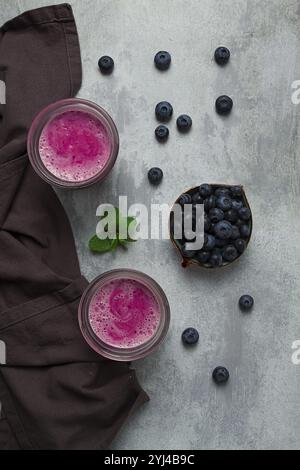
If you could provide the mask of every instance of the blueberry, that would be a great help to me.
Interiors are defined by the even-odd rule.
[[[240,186],[236,185],[238,186],[233,186],[230,188],[231,194],[234,197],[241,197],[243,193],[243,191],[242,186]]]
[[[162,125],[160,125],[155,129],[155,133],[156,139],[160,142],[164,142],[168,139],[169,135],[169,130],[166,126]]]
[[[206,214],[204,217],[204,231],[207,232],[209,231],[211,224],[209,217]]]
[[[235,209],[231,209],[227,211],[224,216],[225,220],[227,220],[232,223],[235,223],[238,219],[238,213]]]
[[[241,236],[241,237],[245,238],[249,238],[251,232],[250,227],[249,225],[245,224],[244,224],[239,227],[239,228]]]
[[[214,208],[209,211],[209,217],[212,223],[216,224],[217,223],[224,219],[224,213],[221,209],[217,208]]]
[[[215,246],[215,237],[213,235],[209,234],[204,234],[204,240],[203,249],[206,251],[211,251]]]
[[[154,167],[155,168],[151,168],[148,172],[148,178],[150,182],[151,183],[156,185],[160,183],[163,177],[163,172],[160,168]]]
[[[199,188],[199,192],[202,197],[205,198],[209,197],[212,193],[212,187],[208,184],[202,184]]]
[[[216,247],[221,248],[222,248],[227,245],[228,241],[229,240],[222,240],[217,238],[216,237],[215,242]]]
[[[196,252],[193,250],[187,249],[186,243],[182,246],[181,252],[183,256],[183,257],[191,259],[196,257]]]
[[[199,339],[199,335],[198,331],[194,328],[190,327],[190,328],[185,329],[182,334],[182,340],[184,344],[188,345],[192,345],[197,343]]]
[[[192,119],[189,117],[191,116],[185,115],[183,114],[178,117],[176,122],[178,130],[181,132],[188,132],[192,126]]]
[[[216,237],[223,240],[225,239],[229,239],[232,235],[232,226],[229,221],[222,220],[215,225],[214,230]]]
[[[206,264],[209,261],[211,254],[209,251],[200,250],[196,255],[196,259],[202,264]]]
[[[239,238],[234,241],[234,244],[236,248],[239,253],[243,253],[244,252],[246,248],[246,244],[245,241]]]
[[[254,299],[249,295],[244,295],[240,297],[239,301],[239,305],[242,311],[247,311],[251,310],[254,304]]]
[[[223,96],[218,97],[215,104],[216,110],[218,114],[222,115],[226,115],[230,113],[232,109],[233,105],[233,102],[231,98],[225,95],[221,95]]]
[[[240,228],[243,224],[244,226],[244,221],[243,221],[240,219],[238,219],[235,223],[236,226]]]
[[[251,216],[251,212],[249,208],[245,207],[243,207],[238,211],[239,217],[239,218],[243,220],[243,221],[247,221],[249,220]]]
[[[231,238],[232,240],[236,240],[236,239],[240,238],[240,231],[238,227],[234,225],[232,227],[232,233]]]
[[[210,227],[208,232],[211,234],[214,234],[214,230],[215,224],[213,223],[211,223]]]
[[[243,207],[243,202],[239,200],[233,199],[232,202],[232,207],[233,209],[238,211],[239,209]]]
[[[160,51],[155,55],[154,60],[155,66],[160,70],[167,70],[169,67],[171,63],[171,55],[166,51]]]
[[[216,206],[220,209],[224,211],[228,211],[232,206],[232,201],[230,197],[223,195],[219,197],[218,197],[216,202]]]
[[[170,120],[172,116],[173,112],[173,108],[171,104],[170,103],[166,101],[162,101],[156,105],[155,112],[157,119],[162,122],[166,122]]]
[[[225,367],[221,366],[215,368],[212,374],[213,380],[218,384],[222,384],[226,383],[229,379],[230,376],[228,371]]]
[[[222,256],[220,253],[214,252],[211,256],[209,261],[210,263],[213,267],[218,267],[222,266],[223,261]]]
[[[193,194],[192,199],[194,204],[202,204],[204,201],[202,197],[199,193],[200,192],[197,192]]]
[[[210,196],[204,200],[204,208],[207,213],[208,211],[209,213],[210,209],[215,208],[216,204],[216,197],[213,195]]]
[[[184,193],[186,194],[183,194],[179,197],[178,202],[180,205],[191,204],[192,202],[192,198],[190,194]]]
[[[105,74],[110,74],[113,70],[114,66],[114,62],[112,58],[108,56],[103,56],[99,59],[98,64],[99,68],[102,73]]]
[[[238,254],[237,249],[232,245],[228,245],[223,249],[222,253],[223,259],[230,262],[237,258]]]
[[[221,46],[220,45],[215,51],[214,55],[216,63],[220,65],[224,65],[228,63],[230,56],[230,52],[227,47]]]
[[[226,196],[230,197],[230,190],[228,188],[220,187],[218,188],[214,191],[214,193],[217,198],[221,196]]]

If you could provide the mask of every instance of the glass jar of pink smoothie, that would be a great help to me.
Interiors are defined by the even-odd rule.
[[[28,155],[34,170],[47,182],[61,188],[79,188],[89,186],[105,178],[114,166],[119,151],[119,139],[117,129],[112,119],[107,112],[95,103],[85,100],[75,98],[58,101],[45,108],[37,115],[32,124],[28,136]]]
[[[170,319],[170,310],[168,301],[162,288],[149,276],[141,272],[129,269],[117,269],[105,273],[96,278],[88,287],[81,298],[78,314],[81,331],[88,344],[98,353],[107,358],[118,361],[133,361],[147,356],[159,346],[165,337],[168,330]]]

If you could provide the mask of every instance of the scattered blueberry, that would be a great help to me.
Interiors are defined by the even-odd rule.
[[[156,139],[160,142],[164,142],[168,139],[169,135],[169,130],[166,126],[162,125],[160,125],[155,129],[155,133]]]
[[[236,239],[234,242],[234,244],[239,253],[241,254],[245,251],[246,247],[246,242],[244,240],[240,239]]]
[[[222,220],[215,225],[214,230],[216,237],[223,240],[223,239],[227,239],[231,238],[232,234],[232,226],[229,221]]]
[[[190,194],[184,193],[186,194],[182,194],[178,200],[179,204],[183,206],[183,205],[192,203],[192,198]]]
[[[228,211],[232,206],[232,202],[231,198],[225,195],[223,195],[219,197],[216,202],[216,206],[220,209],[224,211]]]
[[[177,125],[178,130],[181,132],[188,132],[192,126],[192,119],[187,115],[180,115],[177,119],[176,123]]]
[[[171,55],[166,51],[158,51],[154,58],[154,62],[156,66],[159,70],[167,70],[169,67],[171,63]]]
[[[243,207],[238,211],[239,217],[239,218],[243,220],[243,221],[247,221],[249,220],[251,216],[251,212],[249,208],[245,207]]]
[[[218,97],[215,104],[217,113],[221,115],[226,115],[230,113],[232,109],[233,105],[233,102],[231,98],[225,95],[221,95],[223,96]]]
[[[249,225],[244,224],[239,227],[239,228],[241,236],[241,237],[245,238],[249,238],[251,232],[250,227]]]
[[[209,197],[212,193],[212,187],[208,184],[202,184],[199,188],[199,192],[202,197],[205,198]]]
[[[232,223],[235,223],[238,219],[238,212],[234,209],[230,209],[225,213],[224,217],[226,221],[227,220]],[[232,205],[232,201],[231,199],[231,203]]]
[[[208,251],[201,250],[197,253],[196,258],[201,264],[207,264],[209,260],[211,255],[212,254]]]
[[[218,384],[222,384],[226,383],[229,379],[230,376],[228,370],[224,367],[220,366],[215,368],[212,374],[213,380]]]
[[[99,59],[98,64],[99,68],[102,73],[105,74],[110,74],[113,70],[114,66],[114,62],[112,58],[108,56],[103,56]]]
[[[194,328],[190,327],[190,328],[185,329],[182,334],[182,340],[184,344],[189,345],[193,345],[197,343],[199,339],[199,335],[198,331]]]
[[[148,172],[148,178],[150,182],[151,183],[156,185],[160,183],[163,178],[163,172],[160,168],[154,167],[155,168],[151,168]]]
[[[228,245],[223,249],[222,254],[223,257],[226,261],[231,262],[237,258],[238,257],[238,253],[236,248],[232,245]]]
[[[254,304],[254,300],[252,296],[248,295],[244,295],[240,297],[239,301],[239,305],[242,311],[247,311],[251,310]]]
[[[214,55],[216,63],[220,65],[224,65],[227,64],[230,58],[230,52],[227,47],[221,46],[215,50],[215,54]]]
[[[213,249],[215,246],[215,237],[213,235],[209,234],[204,234],[204,241],[203,248],[205,251],[209,251]]]
[[[209,217],[212,223],[216,224],[217,223],[224,219],[224,213],[221,209],[217,208],[212,208],[209,212]]]
[[[210,264],[214,267],[221,267],[223,262],[222,255],[220,253],[214,252],[211,256],[209,262],[210,260]]]
[[[155,112],[157,119],[162,122],[166,122],[170,120],[172,116],[173,112],[173,108],[171,104],[170,103],[166,101],[162,101],[156,105]]]

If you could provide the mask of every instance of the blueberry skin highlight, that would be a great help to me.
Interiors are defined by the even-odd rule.
[[[224,46],[220,46],[215,50],[214,57],[217,64],[223,66],[227,64],[230,58],[230,52],[228,48]]]
[[[212,374],[213,379],[215,383],[219,385],[221,384],[225,384],[229,379],[230,375],[228,371],[225,367],[221,366],[215,368]]]
[[[198,331],[194,328],[190,327],[190,328],[185,329],[182,334],[182,342],[186,345],[193,345],[197,343],[199,339],[199,335]]]
[[[253,308],[254,302],[254,300],[252,296],[248,295],[244,295],[240,297],[239,302],[239,306],[242,311],[249,311]]]
[[[215,104],[216,112],[220,115],[228,115],[231,111],[233,107],[233,103],[232,99],[229,96],[223,95],[219,97],[218,97]]]
[[[156,105],[155,112],[157,120],[163,122],[168,122],[171,118],[173,113],[173,109],[172,105],[168,102],[167,101],[163,101],[161,102],[160,102]]]
[[[98,64],[98,66],[100,70],[103,74],[111,74],[114,68],[114,63],[113,59],[109,56],[103,56],[99,59]]]
[[[167,70],[170,66],[171,62],[171,56],[169,52],[165,51],[160,51],[158,52],[157,52],[154,58],[154,62],[156,67],[160,70],[163,71]]]

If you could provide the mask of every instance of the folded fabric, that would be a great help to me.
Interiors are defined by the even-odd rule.
[[[0,400],[2,405],[0,423],[0,449],[106,449],[115,435],[130,413],[148,398],[137,382],[134,371],[129,368],[128,364],[113,362],[100,357],[89,348],[81,336],[77,319],[78,302],[88,282],[81,276],[71,228],[64,210],[52,188],[37,176],[30,166],[26,152],[26,136],[33,118],[43,107],[56,100],[74,96],[81,85],[81,64],[78,37],[71,7],[64,4],[29,11],[6,23],[0,30],[0,79],[2,94],[0,109],[0,351]]]

